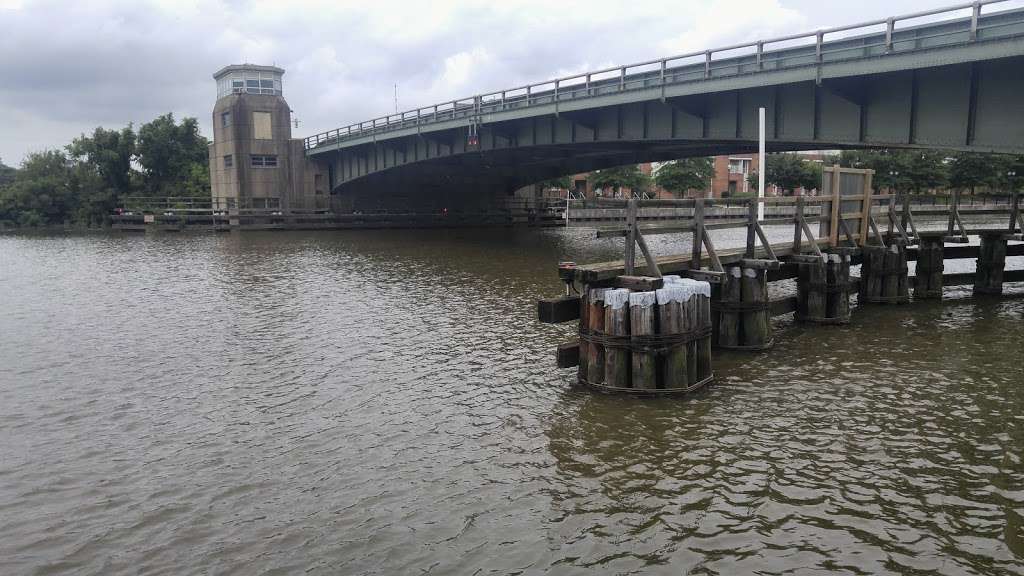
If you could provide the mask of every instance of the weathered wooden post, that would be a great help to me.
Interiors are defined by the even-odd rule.
[[[685,290],[682,286],[671,283],[667,283],[664,288],[656,290],[656,296],[659,312],[659,333],[662,337],[667,338],[684,333],[683,325],[685,296]],[[683,389],[688,387],[689,383],[687,363],[687,349],[684,343],[668,349],[664,356],[663,371],[663,383],[665,389]]]
[[[1002,290],[1005,261],[1007,250],[1006,231],[982,233],[973,293],[983,295],[1000,295]]]
[[[710,304],[711,300],[710,285],[705,282],[699,282],[695,287],[694,298],[698,312],[698,328],[705,335],[697,339],[698,377],[704,379],[711,377],[712,371],[712,343],[710,334],[711,328],[711,315]]]
[[[580,295],[580,309],[579,330],[580,336],[578,341],[579,345],[578,360],[578,380],[581,382],[588,380],[588,361],[590,345],[589,340],[586,333],[589,328],[590,288],[585,285]]]
[[[628,289],[611,289],[604,293],[604,329],[607,337],[616,337],[628,341],[630,325],[629,320],[629,308],[628,304],[630,292]],[[630,352],[627,345],[611,343],[605,347],[605,385],[614,388],[628,388],[630,376]]]
[[[826,310],[826,314],[830,321],[836,323],[848,323],[850,318],[849,299],[849,283],[850,255],[833,253],[828,256],[827,280],[828,288]]]
[[[906,262],[906,253],[905,246],[901,243],[894,243],[887,247],[881,246],[863,246],[862,251],[864,257],[861,272],[861,287],[859,297],[860,303],[905,303],[909,301],[909,293],[907,280],[908,272]]]
[[[877,246],[862,246],[862,252],[863,258],[861,270],[861,280],[859,294],[859,301],[862,303],[876,302],[881,293],[881,289],[883,270],[885,248]]]
[[[915,299],[942,298],[944,263],[944,244],[941,232],[940,234],[919,234],[918,257],[915,270],[914,291]]]
[[[743,267],[742,271],[741,286],[741,300],[743,304],[744,311],[741,316],[743,348],[753,349],[767,347],[771,341],[771,332],[769,312],[767,307],[768,301],[767,278],[765,269]]]
[[[604,334],[605,328],[604,298],[608,288],[595,288],[590,290],[588,301],[589,308],[588,313],[588,328],[591,336],[600,336]],[[586,380],[593,384],[598,385],[603,384],[605,377],[605,347],[594,341],[588,343],[587,366],[587,376]]]
[[[653,389],[657,388],[656,369],[656,356],[645,339],[650,340],[655,333],[655,311],[656,295],[654,291],[649,292],[633,292],[629,294],[629,314],[632,362],[631,372],[632,378],[632,387],[638,389]]]
[[[719,338],[717,345],[723,348],[735,348],[739,346],[740,331],[738,307],[741,300],[741,268],[737,266],[728,266],[720,290],[720,299],[717,306],[718,310],[718,330]]]
[[[882,296],[887,299],[891,298],[894,299],[898,296],[899,290],[899,277],[898,273],[900,262],[899,247],[895,244],[891,244],[886,250],[883,261],[884,273],[882,283]]]
[[[684,281],[681,285],[686,292],[683,307],[683,331],[688,334],[693,334],[698,326],[698,310],[696,300],[693,296],[692,287],[689,283]],[[692,339],[686,342],[685,346],[687,357],[687,364],[688,378],[689,382],[694,383],[698,381],[699,364],[698,355],[697,342]]]
[[[798,289],[797,298],[798,306],[796,319],[801,321],[814,322],[822,322],[826,316],[827,297],[826,290],[828,281],[827,277],[826,262],[817,261],[815,262],[800,262],[799,267],[799,273],[797,285]]]

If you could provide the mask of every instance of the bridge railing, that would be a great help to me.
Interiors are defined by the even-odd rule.
[[[982,0],[893,17],[764,40],[744,43],[578,74],[461,99],[380,117],[311,136],[304,140],[307,149],[373,134],[479,116],[483,114],[629,91],[759,72],[881,56],[1024,34],[1024,10],[1016,9],[983,14],[984,6],[1004,3],[1011,0]]]

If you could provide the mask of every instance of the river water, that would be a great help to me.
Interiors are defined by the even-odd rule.
[[[1010,574],[1024,571],[1024,289],[1002,299],[974,300],[967,289],[948,289],[946,301],[856,310],[849,327],[804,327],[779,318],[774,351],[764,354],[715,354],[716,385],[688,398],[640,399],[592,394],[573,386],[574,371],[554,368],[554,346],[570,338],[575,327],[539,325],[534,301],[562,291],[554,269],[558,260],[594,261],[620,257],[622,240],[593,240],[591,231],[505,229],[155,235],[0,236],[0,574],[821,574]],[[657,253],[686,250],[684,238],[661,236],[650,239]]]

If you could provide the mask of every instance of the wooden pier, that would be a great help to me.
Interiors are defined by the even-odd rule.
[[[838,325],[850,322],[850,297],[856,293],[860,305],[906,304],[913,300],[941,298],[944,286],[972,285],[976,295],[999,295],[1005,282],[1024,282],[1024,269],[1005,270],[1007,256],[1024,256],[1024,218],[1019,193],[1002,209],[986,209],[984,214],[1006,218],[1006,224],[987,228],[966,228],[961,217],[959,194],[955,194],[943,212],[948,224],[943,231],[919,231],[909,197],[872,192],[872,171],[833,167],[824,168],[823,195],[814,197],[662,200],[619,200],[619,207],[626,212],[624,225],[597,230],[597,237],[623,237],[624,260],[580,265],[561,263],[559,273],[566,285],[566,296],[538,301],[538,318],[547,324],[580,320],[580,338],[557,347],[557,365],[564,368],[580,365],[580,382],[602,389],[641,393],[663,393],[691,389],[711,381],[710,354],[704,378],[677,378],[686,361],[679,362],[679,338],[649,336],[671,332],[676,326],[669,310],[662,308],[660,291],[684,281],[706,283],[710,290],[710,347],[764,352],[774,345],[770,317],[794,313],[797,322]],[[645,237],[665,233],[692,233],[694,240],[688,253],[658,256],[651,252]],[[637,216],[641,208],[674,208],[691,216],[663,224],[642,226]],[[745,247],[717,251],[713,239],[715,230],[746,228]],[[630,361],[641,365],[616,369],[634,377],[596,380],[608,361],[602,346],[613,351],[614,363]],[[617,300],[653,302],[652,310],[621,306],[617,315],[607,315],[606,294],[617,291]],[[770,244],[762,227],[770,225],[792,225],[794,241]],[[797,295],[768,299],[768,283],[796,278]],[[945,274],[944,261],[951,259],[976,259],[977,272]],[[757,219],[758,204],[791,207],[792,216]],[[744,217],[707,219],[704,214],[716,207],[729,207],[716,213],[743,213]],[[632,356],[619,354],[629,336],[648,345],[634,347]],[[861,264],[860,277],[850,276],[850,266]],[[917,261],[916,275],[910,276],[907,263]],[[921,211],[933,217],[939,210],[931,206]],[[980,237],[980,245],[968,244],[972,236]],[[700,312],[694,310],[688,318],[700,318]],[[629,313],[643,315],[633,323]],[[613,318],[614,332],[606,324]]]

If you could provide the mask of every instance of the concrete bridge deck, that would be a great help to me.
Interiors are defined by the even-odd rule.
[[[981,2],[618,67],[480,95],[355,124],[306,138],[306,155],[321,165],[343,210],[386,198],[429,205],[474,204],[547,178],[632,163],[748,151],[756,149],[758,108],[767,109],[768,150],[910,147],[1024,153],[1024,75],[1024,9],[999,10],[1002,0]]]

